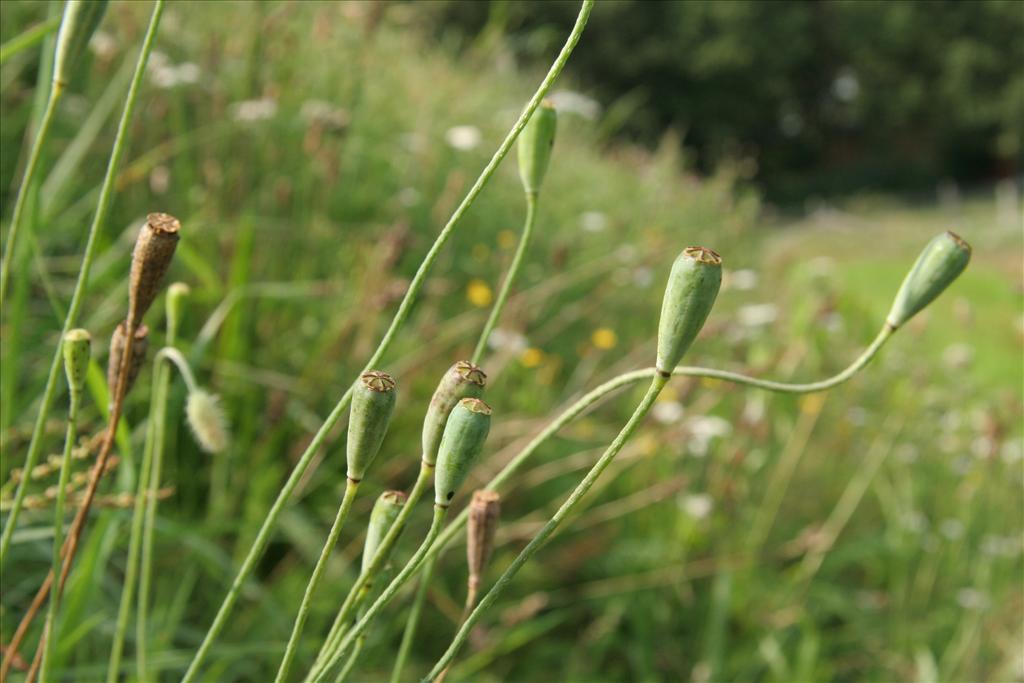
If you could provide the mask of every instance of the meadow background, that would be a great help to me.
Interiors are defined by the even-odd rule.
[[[972,264],[951,289],[896,336],[866,372],[828,395],[778,396],[716,382],[675,380],[643,427],[572,520],[517,578],[452,671],[452,681],[1024,681],[1024,405],[1024,294],[1019,131],[994,116],[992,163],[898,187],[881,176],[820,188],[813,165],[773,188],[750,147],[702,147],[701,132],[652,114],[671,89],[651,89],[640,99],[599,79],[610,30],[624,3],[601,3],[555,91],[560,127],[528,262],[484,363],[496,417],[485,459],[470,484],[483,483],[563,405],[618,372],[651,365],[663,282],[674,254],[691,243],[713,247],[726,259],[724,292],[688,362],[794,381],[817,379],[843,368],[878,330],[905,271],[929,237],[950,228],[974,245]],[[161,680],[178,680],[263,517],[297,456],[374,347],[424,252],[522,108],[563,36],[560,16],[535,3],[327,3],[171,2],[164,16],[81,321],[94,335],[97,360],[122,312],[131,244],[145,213],[164,210],[182,219],[182,239],[170,278],[192,287],[180,339],[201,380],[221,395],[234,435],[229,452],[213,457],[199,452],[181,419],[182,385],[175,383],[164,485],[174,489],[158,510],[154,629]],[[3,321],[0,383],[1,503],[9,500],[67,303],[149,4],[114,1],[60,110],[30,209],[33,238],[21,241]],[[378,491],[412,485],[425,404],[445,367],[470,353],[517,238],[525,207],[514,161],[509,159],[460,225],[384,366],[400,383],[399,411],[352,520],[365,520]],[[281,657],[301,595],[344,488],[344,441],[340,428],[305,478],[229,627],[214,648],[206,681],[268,681]],[[145,371],[127,406],[128,435],[69,582],[55,668],[64,681],[103,678],[121,587],[130,511],[118,507],[117,493],[133,491],[151,379]],[[492,581],[558,505],[626,419],[637,393],[614,397],[546,445],[505,496]],[[30,123],[39,113],[39,48],[20,51],[0,66],[2,217],[8,225]],[[50,564],[51,507],[25,513],[3,581],[2,639],[6,641]],[[437,568],[406,678],[422,676],[449,642],[462,608],[466,562],[459,546]],[[307,665],[358,567],[363,526],[350,520],[307,628],[299,664]],[[1003,61],[979,60],[1011,113],[1021,113],[1020,63],[989,20],[950,25],[996,52]],[[387,678],[412,588],[373,627],[356,679]],[[7,41],[60,9],[57,2],[0,3],[0,39]],[[707,37],[669,21],[630,42],[637,55],[677,29],[695,43]],[[102,428],[106,400],[99,372],[82,423],[86,435]],[[430,520],[424,505],[397,551],[406,558]],[[57,402],[45,453],[59,452],[64,429]],[[744,115],[772,127],[781,122],[754,97]],[[1019,4],[988,3],[1010,21],[1021,21]],[[163,333],[158,305],[148,321],[158,341]],[[42,476],[31,492],[41,494],[55,482]],[[903,93],[898,69],[889,96]]]

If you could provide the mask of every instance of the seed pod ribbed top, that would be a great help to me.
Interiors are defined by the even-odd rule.
[[[347,443],[347,477],[356,482],[361,481],[364,477],[367,469],[379,451],[388,428],[395,404],[397,394],[395,381],[389,374],[378,371],[370,371],[362,375],[355,385],[350,410]]]
[[[456,404],[464,398],[479,398],[483,394],[487,378],[482,369],[473,363],[463,360],[455,363],[445,374],[439,383],[431,399],[424,421],[422,438],[423,460],[432,466],[436,463],[438,451],[447,420]]]
[[[129,286],[129,319],[136,325],[140,324],[146,312],[158,294],[162,280],[171,263],[180,235],[180,222],[172,216],[162,213],[150,213],[140,231],[133,250]]]
[[[721,283],[721,258],[715,251],[702,247],[687,247],[674,261],[665,291],[659,324],[656,367],[663,376],[671,374],[698,334],[713,306]]]
[[[435,475],[435,503],[441,507],[446,507],[464,481],[481,453],[489,431],[492,410],[484,401],[474,398],[466,398],[461,400],[452,411],[445,428],[438,453]]]
[[[57,38],[54,59],[53,82],[61,86],[67,85],[73,70],[83,55],[92,35],[102,19],[108,4],[107,0],[67,0]]]
[[[87,330],[77,328],[69,331],[65,334],[62,348],[65,370],[70,393],[75,397],[79,396],[84,387],[90,359],[91,337]]]
[[[406,502],[407,497],[405,493],[398,491],[386,491],[379,496],[372,509],[368,525],[361,563],[361,572],[365,573],[372,561],[382,541],[394,523]]]
[[[108,361],[107,382],[111,400],[113,400],[118,385],[122,360],[126,342],[126,326],[123,321],[115,329],[111,338]],[[129,365],[125,394],[126,396],[134,384],[144,363],[148,347],[149,328],[143,324],[135,328],[131,359]]]
[[[897,294],[886,322],[893,328],[899,327],[939,296],[963,271],[968,265],[972,251],[969,244],[953,232],[946,232],[935,237],[927,244],[906,276]]]
[[[518,141],[517,151],[520,176],[525,190],[529,193],[535,193],[539,191],[551,158],[557,125],[557,113],[552,104],[545,100],[539,105],[522,131]]]

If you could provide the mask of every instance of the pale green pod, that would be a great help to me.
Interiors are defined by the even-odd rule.
[[[406,494],[400,491],[386,491],[378,497],[371,512],[362,556],[361,573],[365,573],[374,558],[381,543],[399,515],[407,500]]]
[[[108,4],[107,0],[66,0],[64,11],[56,43],[54,63],[53,82],[61,87],[66,86],[74,68],[83,55],[92,35],[102,19]]]
[[[180,282],[175,282],[168,286],[165,304],[168,323],[168,328],[176,330],[183,316],[184,302],[186,298],[191,292],[190,288],[187,284]]]
[[[351,404],[347,443],[348,478],[354,482],[362,481],[367,469],[378,453],[388,428],[395,404],[397,394],[395,380],[385,372],[371,371],[362,375],[354,387]]]
[[[481,453],[489,431],[492,410],[484,401],[474,398],[462,399],[452,411],[445,428],[438,454],[435,476],[435,503],[440,507],[446,507],[466,478]]]
[[[953,232],[946,232],[935,237],[927,244],[906,276],[897,294],[886,322],[894,329],[899,327],[934,300],[962,273],[969,263],[972,251],[969,244]]]
[[[486,383],[487,377],[480,367],[468,361],[458,361],[445,373],[432,397],[424,420],[422,437],[423,461],[432,466],[436,463],[438,451],[448,418],[455,406],[464,398],[479,398],[483,393]]]
[[[551,158],[557,124],[557,114],[553,105],[545,100],[536,109],[519,136],[517,148],[519,170],[522,183],[527,193],[538,193]]]
[[[668,376],[678,364],[702,328],[714,304],[721,282],[721,257],[714,251],[701,247],[687,247],[674,261],[665,291],[659,324],[656,367],[661,376]]]
[[[67,380],[71,395],[76,398],[81,395],[86,379],[90,360],[91,348],[91,336],[87,330],[77,328],[69,331],[65,334],[62,349]]]

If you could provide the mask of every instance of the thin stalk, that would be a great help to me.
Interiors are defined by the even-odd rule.
[[[434,569],[438,557],[436,554],[427,558],[424,564],[422,576],[408,616],[400,645],[391,674],[390,683],[396,683],[400,680],[403,669],[414,641],[422,608],[428,592]],[[357,655],[355,650],[353,656]]]
[[[335,683],[342,683],[347,679],[359,657],[365,642],[365,633],[358,637],[348,659],[335,679]]]
[[[535,223],[537,204],[537,192],[526,192],[527,211],[521,236],[515,253],[497,297],[475,347],[471,360],[475,364],[479,364],[486,350],[489,338],[502,313],[508,298],[513,283],[517,277],[522,265],[523,258],[531,239]]]
[[[59,16],[55,16],[33,26],[17,36],[0,45],[0,64],[4,63],[10,58],[23,50],[30,48],[46,38],[50,34],[57,30],[62,18]]]
[[[309,581],[297,614],[293,629],[275,680],[279,683],[286,681],[290,667],[295,656],[304,625],[312,605],[312,600],[318,588],[331,553],[337,542],[339,536],[357,493],[360,482],[347,479],[346,488],[335,519]]]
[[[164,0],[156,0],[148,29],[141,48],[132,81],[129,88],[91,226],[88,235],[80,269],[61,335],[62,340],[68,331],[76,326],[79,312],[89,285],[89,274],[94,260],[98,234],[105,223],[112,199],[115,179],[123,157],[128,131],[138,98],[146,66],[152,49],[164,6]],[[61,346],[58,341],[52,360],[25,461],[24,470],[29,472],[35,465],[40,454],[45,426],[53,402],[61,361]],[[6,523],[0,538],[0,569],[6,561],[12,537],[27,491],[28,477],[20,482]]]
[[[448,649],[424,680],[431,681],[447,668],[468,636],[471,629],[519,570],[540,548],[585,495],[635,432],[669,379],[656,374],[652,379],[649,388],[626,424],[604,453],[559,509],[516,558],[463,623]]]
[[[358,637],[363,634],[367,627],[377,615],[390,601],[398,591],[419,568],[426,556],[427,552],[441,531],[448,509],[435,504],[433,519],[429,531],[418,549],[401,571],[366,612],[344,636],[333,654],[316,678],[314,683],[320,683],[325,680],[329,672],[348,651]]]
[[[77,422],[81,401],[81,391],[71,391],[67,427],[55,503],[54,520],[54,534],[51,572],[55,574],[59,571],[63,541],[63,531],[66,502],[66,492],[70,475],[73,447],[77,437]],[[59,607],[59,595],[54,584],[51,592],[44,629],[48,637],[44,638],[44,642],[40,672],[40,680],[44,681],[48,680],[48,673],[53,649],[51,645],[57,632],[57,618]]]
[[[489,181],[497,167],[508,153],[519,134],[558,76],[578,42],[595,0],[584,0],[574,27],[561,51],[542,82],[517,121],[440,233],[421,263],[386,332],[375,351],[360,374],[374,368],[389,349],[400,328],[404,325],[429,273],[439,254],[463,216]],[[332,428],[344,413],[351,399],[352,389],[351,384],[326,419],[295,466],[271,507],[221,605],[215,618],[187,670],[181,683],[193,683],[213,643],[223,629],[244,583],[249,577],[268,542],[282,510]]]

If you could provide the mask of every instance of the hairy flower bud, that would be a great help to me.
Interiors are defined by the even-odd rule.
[[[406,502],[407,498],[405,493],[398,491],[386,491],[379,496],[372,509],[368,525],[361,563],[361,572],[365,573],[374,558],[381,543],[394,523]]]
[[[129,286],[129,318],[135,326],[140,324],[145,314],[158,294],[163,277],[169,267],[180,236],[180,222],[172,216],[162,213],[150,213],[140,231],[133,250]]]
[[[484,401],[474,398],[467,398],[461,400],[452,411],[445,428],[438,453],[435,477],[435,503],[440,507],[447,507],[459,487],[464,482],[483,449],[489,430],[492,410]]]
[[[963,271],[968,265],[971,255],[971,246],[956,234],[951,232],[946,232],[935,237],[927,244],[906,276],[897,294],[886,322],[894,329],[899,327],[939,296]]]
[[[56,43],[53,73],[53,82],[60,87],[66,86],[73,70],[84,53],[92,35],[100,23],[108,5],[107,0],[66,0],[64,11]]]
[[[477,589],[493,549],[500,512],[500,496],[497,492],[488,490],[476,490],[473,495],[469,508],[467,528],[467,560],[469,572],[468,580],[472,591]]]
[[[90,359],[91,337],[87,330],[77,328],[69,331],[65,334],[62,348],[65,371],[70,393],[74,402],[81,394],[86,380]]]
[[[656,368],[661,375],[668,376],[678,364],[702,328],[714,304],[721,282],[721,257],[714,251],[701,247],[687,247],[674,261],[666,287],[659,324]]]
[[[557,114],[553,105],[545,99],[536,109],[519,136],[517,150],[519,170],[522,183],[527,193],[535,193],[539,191],[551,158],[557,124]]]
[[[115,329],[111,339],[108,361],[107,378],[108,389],[112,401],[117,390],[126,340],[125,322],[121,322]],[[131,356],[125,389],[126,396],[136,380],[145,360],[148,344],[148,336],[149,330],[146,325],[140,325],[135,330]]]
[[[458,361],[445,373],[432,397],[424,420],[422,440],[423,460],[430,465],[436,464],[438,451],[447,420],[456,404],[464,398],[479,398],[483,393],[486,383],[486,374],[476,365],[468,361]]]
[[[351,404],[347,443],[347,477],[355,483],[362,480],[368,467],[379,451],[388,428],[394,408],[397,393],[395,380],[388,374],[380,371],[371,371],[363,374],[356,383]]]
[[[187,420],[197,442],[203,450],[209,453],[219,453],[227,447],[229,439],[229,434],[226,417],[218,397],[202,389],[196,389],[189,393],[186,404],[186,414]]]

